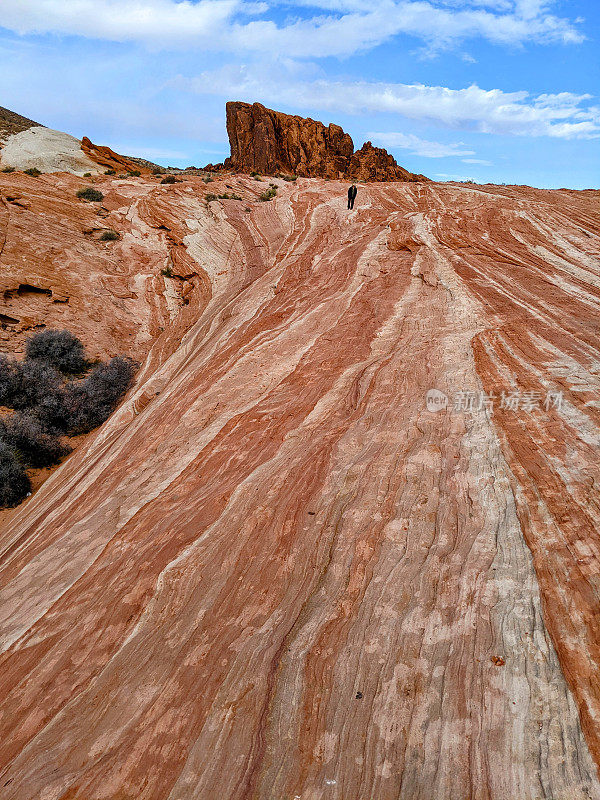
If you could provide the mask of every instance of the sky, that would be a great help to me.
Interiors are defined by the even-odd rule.
[[[245,0],[0,0],[0,104],[47,126],[168,166],[201,166],[223,160],[230,153],[224,121],[226,100],[257,101],[277,110],[340,124],[351,135],[357,149],[367,140],[387,148],[402,166],[435,179],[524,184],[542,187],[600,188],[600,0]]]

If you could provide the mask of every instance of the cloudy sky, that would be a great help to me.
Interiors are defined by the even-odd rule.
[[[455,179],[580,188],[600,186],[600,4],[599,0],[218,0],[0,0],[0,104],[42,123],[165,165],[188,166],[220,161],[228,154],[224,104],[227,99],[258,101],[280,110],[341,124],[352,136],[357,148],[367,139],[390,150],[404,167],[440,180]]]

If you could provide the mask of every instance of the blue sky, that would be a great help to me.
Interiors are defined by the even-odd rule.
[[[228,153],[224,105],[227,99],[259,101],[273,108],[343,125],[359,148],[367,138],[388,149],[404,167],[440,180],[470,178],[479,182],[522,183],[543,187],[600,188],[600,3],[596,0],[307,0],[202,0],[195,2],[168,0],[2,0],[0,20],[0,104],[49,126],[167,165],[201,165],[222,160]]]

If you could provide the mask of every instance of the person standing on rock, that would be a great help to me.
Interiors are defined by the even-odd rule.
[[[348,190],[348,208],[349,210],[353,209],[355,199],[357,195],[357,189],[356,185],[352,184]]]

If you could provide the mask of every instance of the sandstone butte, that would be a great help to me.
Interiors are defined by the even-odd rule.
[[[600,798],[599,450],[600,394],[600,192],[413,182],[361,184],[354,213],[346,212],[346,182],[317,179],[280,180],[274,201],[256,202],[267,183],[232,174],[207,185],[194,175],[166,187],[156,177],[94,179],[105,196],[103,204],[85,204],[74,197],[87,180],[63,173],[34,178],[17,172],[0,175],[0,249],[3,349],[19,351],[28,331],[44,325],[74,329],[95,356],[128,353],[143,361],[136,384],[115,415],[79,447],[21,507],[5,513],[0,524],[0,792],[2,800],[585,800]],[[495,394],[494,414],[456,409],[455,398]],[[502,408],[500,393],[517,389],[540,401]],[[451,398],[448,407],[433,414],[424,402],[433,387]],[[207,191],[234,191],[244,199],[205,202]],[[100,242],[98,233],[107,226],[121,234],[119,242]],[[562,392],[563,404],[544,404],[548,392]]]
[[[383,149],[374,147],[371,142],[365,143],[361,149],[355,152],[352,138],[339,125],[333,124],[326,126],[321,122],[268,109],[259,103],[228,102],[226,106],[227,129],[232,154],[223,164],[215,167],[246,173],[255,172],[267,175],[273,175],[279,172],[292,173],[299,176],[371,181],[426,181],[425,176],[413,174],[398,165],[393,157]]]

